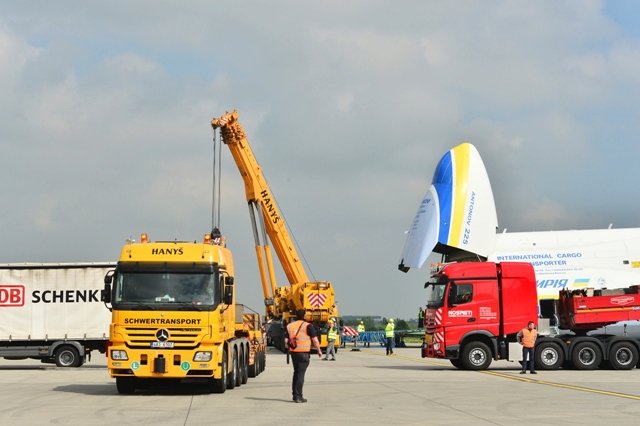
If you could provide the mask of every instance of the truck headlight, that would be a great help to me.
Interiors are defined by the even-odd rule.
[[[122,350],[112,350],[111,353],[111,359],[114,360],[128,360],[128,357],[126,351]]]
[[[433,347],[435,351],[438,351],[439,350],[441,345],[440,342],[437,342],[433,344]]]
[[[212,352],[210,351],[200,351],[195,353],[194,358],[193,360],[197,362],[207,362],[211,361],[212,357]]]

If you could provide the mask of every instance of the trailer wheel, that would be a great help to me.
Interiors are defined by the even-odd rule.
[[[221,364],[221,379],[212,378],[210,379],[209,388],[210,392],[215,393],[224,393],[227,388],[228,373],[227,375],[227,353],[228,352],[224,351]]]
[[[81,365],[82,361],[78,352],[76,348],[72,346],[67,345],[63,345],[56,349],[54,356],[54,361],[58,367],[77,367]]]
[[[492,355],[488,346],[481,342],[470,342],[463,348],[461,362],[464,368],[470,370],[483,370],[489,367],[492,361]]]
[[[231,357],[231,366],[230,373],[228,376],[227,385],[227,389],[233,389],[236,387],[236,383],[238,380],[238,374],[237,357],[237,353],[234,349],[232,356]]]
[[[618,370],[628,370],[634,368],[638,361],[638,351],[632,343],[628,342],[620,342],[612,345],[609,356],[609,361],[613,369]]]
[[[260,369],[259,371],[260,373],[264,371],[266,366],[266,352],[262,351],[260,353]]]
[[[576,345],[572,353],[572,359],[574,367],[579,370],[592,370],[598,368],[602,359],[602,355],[599,347],[594,342],[583,342]]]
[[[116,377],[116,384],[117,390],[119,394],[134,394],[136,387],[136,382],[134,377]]]
[[[555,343],[549,342],[543,342],[536,347],[535,352],[535,365],[537,369],[544,370],[555,370],[560,368],[564,361],[564,354],[560,346]]]

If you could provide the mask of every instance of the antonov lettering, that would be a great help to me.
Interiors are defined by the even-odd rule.
[[[471,226],[472,221],[476,195],[474,191],[472,191],[470,199],[469,209],[467,214],[467,218],[466,222],[467,226]]]

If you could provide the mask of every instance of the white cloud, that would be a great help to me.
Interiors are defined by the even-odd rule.
[[[640,108],[636,104],[640,59],[638,40],[624,36],[602,12],[602,2],[464,2],[408,2],[401,8],[391,2],[328,2],[321,5],[286,2],[279,8],[258,2],[229,5],[222,9],[207,2],[174,5],[143,2],[120,7],[100,3],[75,9],[68,3],[44,4],[36,14],[20,3],[2,7],[0,22],[0,88],[5,96],[0,112],[0,190],[21,209],[2,213],[3,238],[12,243],[0,245],[0,258],[23,261],[55,255],[47,248],[12,250],[34,224],[66,260],[104,260],[115,256],[124,237],[147,230],[156,238],[179,235],[198,239],[209,225],[211,138],[209,119],[237,107],[253,150],[319,278],[332,278],[346,312],[414,316],[414,301],[422,297],[423,272],[408,280],[394,269],[404,235],[443,152],[466,139],[478,146],[493,183],[500,224],[514,230],[561,228],[564,223],[577,228],[612,221],[621,226],[637,226],[638,211],[616,197],[604,178],[593,182],[592,171],[611,170],[621,194],[636,181]],[[257,282],[252,238],[241,179],[226,152],[223,218],[224,230],[233,245],[238,275],[250,283]],[[405,312],[389,312],[386,299],[361,300],[354,294],[388,287],[393,282],[399,306],[411,304]],[[593,192],[607,196],[607,209],[598,215],[575,215],[592,203]],[[78,243],[70,243],[69,234],[93,237]],[[254,298],[257,287],[240,290]]]

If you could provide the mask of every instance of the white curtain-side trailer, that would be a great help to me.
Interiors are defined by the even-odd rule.
[[[102,353],[106,351],[109,333],[110,313],[102,301],[105,273],[115,268],[115,263],[20,263],[0,264],[0,357],[7,359],[38,359],[46,363],[53,363],[61,367],[79,367],[89,359],[91,351],[96,350]]]

